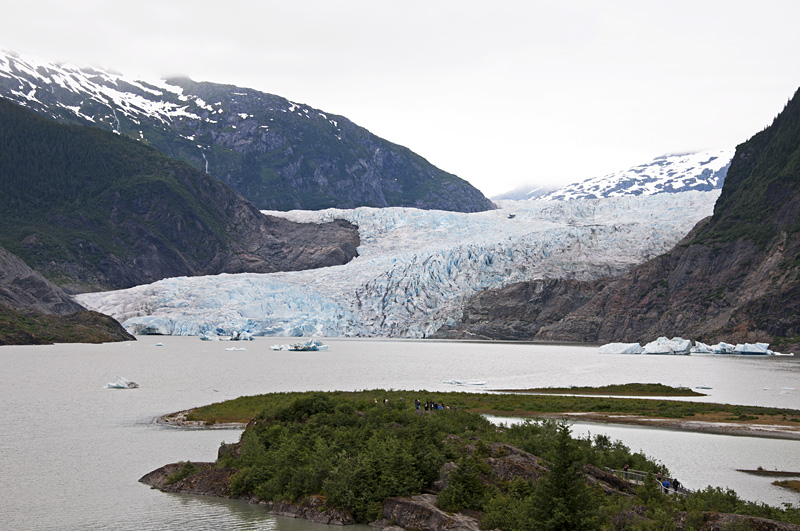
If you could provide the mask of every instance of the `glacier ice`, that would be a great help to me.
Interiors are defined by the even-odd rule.
[[[654,341],[647,344],[643,347],[642,354],[661,354],[684,355],[690,354],[692,344],[691,340],[684,339],[679,337],[675,337],[671,339],[664,337],[659,337]]]
[[[483,290],[529,280],[562,278],[586,280],[623,273],[633,266],[671,249],[699,220],[711,214],[719,191],[695,192],[568,201],[500,201],[498,210],[468,214],[407,208],[362,208],[343,210],[269,212],[295,221],[319,223],[342,218],[358,225],[361,239],[358,257],[344,265],[304,271],[263,274],[225,274],[212,276],[171,278],[123,290],[78,295],[77,300],[89,309],[112,315],[134,334],[145,328],[169,335],[230,334],[236,331],[265,336],[316,336],[427,337],[444,323],[459,320],[465,299]]]
[[[600,346],[598,350],[599,353],[612,354],[643,354],[643,347],[638,343],[610,343]]]

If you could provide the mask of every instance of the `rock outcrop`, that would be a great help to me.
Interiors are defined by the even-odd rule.
[[[0,246],[0,303],[19,311],[29,311],[40,313],[64,315],[87,310],[82,306],[74,301],[66,292],[46,279],[42,275],[28,267],[24,262]]]
[[[384,503],[382,513],[385,520],[378,522],[377,527],[389,527],[385,522],[390,522],[403,529],[411,529],[423,531],[480,531],[480,523],[477,519],[460,513],[448,514],[436,507],[436,496],[431,494],[423,494],[417,496],[387,499]]]
[[[238,471],[234,469],[218,467],[214,463],[192,462],[193,472],[185,477],[176,479],[181,470],[188,463],[175,463],[166,465],[143,476],[138,481],[160,491],[233,498],[230,487],[232,477]],[[269,513],[294,518],[301,518],[318,523],[336,525],[346,525],[356,523],[351,515],[344,511],[327,506],[320,496],[309,496],[300,503],[274,502],[260,501],[256,498],[245,496],[239,498],[263,505]]]
[[[480,293],[469,300],[463,312],[461,320],[453,325],[441,327],[432,337],[442,339],[484,339],[529,340],[536,337],[539,331],[544,327],[560,320],[585,304],[610,281],[604,280],[586,282],[564,279],[544,279],[527,282],[516,283],[497,290],[488,290]]]
[[[0,247],[0,345],[29,345],[74,342],[94,343],[135,340],[117,321],[105,315],[90,311],[72,300],[68,294],[31,269],[21,260],[6,250]]]

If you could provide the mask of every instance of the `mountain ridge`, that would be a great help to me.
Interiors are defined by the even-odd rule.
[[[53,64],[37,64],[16,54],[0,53],[0,96],[59,121],[99,127],[150,144],[169,156],[181,160],[220,179],[259,208],[272,210],[399,206],[471,212],[492,209],[495,205],[469,183],[438,168],[406,148],[382,139],[348,120],[281,97],[247,88],[175,78],[165,81],[137,81],[102,69]]]

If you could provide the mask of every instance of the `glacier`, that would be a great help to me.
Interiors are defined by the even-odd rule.
[[[585,280],[618,275],[674,246],[699,220],[711,214],[720,191],[710,191],[565,201],[500,201],[497,210],[475,213],[464,213],[398,208],[358,208],[350,210],[267,212],[300,222],[319,223],[341,218],[358,225],[361,239],[358,256],[348,264],[306,271],[171,278],[123,290],[77,295],[76,299],[87,308],[113,316],[134,334],[147,330],[169,335],[232,334],[237,332],[263,336],[384,337],[426,338],[444,324],[460,319],[465,300],[480,291],[522,281],[559,278]]]

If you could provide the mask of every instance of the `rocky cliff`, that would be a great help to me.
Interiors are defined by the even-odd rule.
[[[567,306],[592,290],[597,292],[564,316],[551,308],[554,298],[531,298],[529,294],[541,289],[541,282],[510,287],[477,297],[468,306],[461,323],[440,333],[453,337],[481,337],[590,342],[632,341],[646,342],[663,335],[675,335],[710,341],[748,342],[763,341],[787,348],[796,348],[800,343],[800,194],[800,95],[799,91],[770,126],[737,148],[713,216],[699,223],[685,239],[671,251],[637,267],[621,278],[607,280],[603,286],[575,285],[568,287],[555,304]],[[488,299],[495,306],[491,314],[485,310]],[[533,320],[527,319],[532,313],[546,318]]]
[[[128,340],[135,340],[116,320],[98,313],[89,311],[75,302],[62,290],[31,269],[22,260],[0,247],[0,345],[23,344],[46,344],[58,342],[76,342],[95,343]]]

